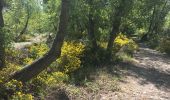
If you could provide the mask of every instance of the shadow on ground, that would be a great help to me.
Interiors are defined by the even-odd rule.
[[[120,67],[121,66],[122,66],[126,67],[128,72],[127,74],[130,76],[132,76],[138,78],[142,78],[142,80],[140,82],[141,85],[144,85],[150,83],[154,84],[157,88],[165,91],[169,91],[170,87],[170,74],[168,73],[162,72],[157,69],[153,68],[147,68],[140,65],[129,63],[121,63]]]

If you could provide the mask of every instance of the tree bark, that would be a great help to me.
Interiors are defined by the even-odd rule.
[[[59,29],[55,38],[52,46],[48,53],[44,55],[44,56],[37,60],[32,63],[33,64],[28,65],[22,69],[23,70],[17,72],[13,75],[12,75],[10,79],[14,79],[24,82],[30,81],[29,80],[36,76],[45,69],[54,61],[59,57],[60,57],[61,52],[61,48],[63,44],[64,38],[67,32],[66,30],[67,30],[69,15],[69,4],[70,0],[62,0],[62,4],[60,18]]]
[[[0,69],[2,69],[5,65],[5,43],[4,36],[5,38],[4,34],[5,35],[3,31],[4,24],[3,15],[2,10],[3,12],[3,2],[4,1],[0,0]]]
[[[95,23],[92,17],[92,14],[89,14],[89,21],[88,34],[91,45],[92,43],[92,48],[95,49],[97,48],[97,44],[95,34],[94,35],[95,29]]]
[[[107,48],[108,55],[111,56],[112,49],[113,47],[113,43],[116,38],[116,37],[119,32],[119,28],[121,24],[121,20],[123,16],[123,4],[124,6],[123,2],[122,4],[123,0],[121,0],[119,6],[118,5],[115,9],[114,18],[112,24],[113,22],[112,27],[112,31],[111,31],[108,43]]]
[[[94,18],[93,13],[93,9],[95,9],[91,6],[93,6],[93,0],[88,0],[88,3],[90,7],[90,9],[88,17],[88,22],[89,20],[88,25],[88,36],[93,49],[96,49],[97,47],[97,43],[95,35],[95,22],[93,16]]]
[[[107,52],[110,57],[111,57],[112,53],[113,43],[116,38],[116,37],[119,32],[119,28],[121,24],[122,18],[123,17],[127,14],[128,14],[128,13],[131,9],[133,6],[132,7],[133,1],[134,0],[127,0],[129,1],[125,0],[120,0],[119,3],[119,4],[115,9],[114,18],[112,24],[113,22],[112,27],[112,31],[111,31],[107,47]]]

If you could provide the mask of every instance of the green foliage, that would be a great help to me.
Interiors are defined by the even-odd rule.
[[[104,47],[97,47],[94,51],[94,49],[88,46],[87,47],[86,45],[85,50],[83,53],[84,56],[82,58],[83,65],[94,65],[95,66],[99,64],[106,63],[108,62],[106,54],[107,54],[107,53]],[[104,46],[106,44],[104,43],[102,44],[100,44]]]
[[[153,38],[149,38],[151,39],[147,42],[147,44],[150,48],[154,49],[158,47],[160,42],[160,36],[158,35],[152,35],[151,37]]]
[[[170,45],[169,47],[170,43],[170,37],[166,37],[162,38],[159,48],[160,48],[160,51],[165,52],[168,54],[170,54]]]
[[[117,59],[117,54],[121,59],[130,60],[134,52],[138,49],[138,45],[129,37],[134,34],[139,37],[149,33],[149,26],[156,27],[153,31],[154,34],[148,34],[152,35],[149,40],[148,45],[153,48],[157,48],[159,46],[160,51],[170,54],[170,37],[161,37],[164,33],[169,34],[170,19],[169,8],[169,1],[165,6],[166,0],[72,0],[70,10],[70,17],[68,30],[67,43],[65,41],[61,51],[61,57],[57,60],[39,75],[24,85],[20,82],[15,80],[5,83],[10,76],[10,75],[19,70],[24,66],[32,63],[36,59],[43,56],[50,49],[47,45],[43,43],[31,45],[26,47],[22,50],[15,50],[8,44],[12,44],[13,40],[20,34],[24,27],[28,17],[29,17],[28,25],[25,33],[27,33],[20,38],[20,41],[24,42],[29,38],[34,38],[30,34],[34,35],[37,34],[49,33],[50,34],[56,33],[58,27],[60,10],[61,4],[61,0],[48,0],[42,5],[38,4],[38,0],[6,0],[7,4],[3,12],[5,26],[3,31],[5,35],[4,36],[7,48],[6,49],[6,68],[0,70],[0,84],[3,83],[5,88],[14,92],[11,97],[11,99],[16,100],[32,100],[35,98],[32,96],[39,96],[43,97],[48,89],[55,86],[56,84],[75,81],[75,82],[85,80],[94,72],[98,69],[98,66],[104,65],[110,61],[107,57],[107,53],[106,49],[110,31],[111,32],[113,24],[120,24],[115,22],[113,23],[113,19],[121,19],[119,30],[123,33],[119,33],[114,42],[114,46],[112,52],[113,53],[112,60],[113,58],[115,63]],[[88,43],[90,43],[88,39],[89,19],[90,16],[93,21],[94,27],[94,34],[99,45],[97,48],[91,48]],[[99,83],[95,84],[91,82],[87,82],[85,85],[92,91],[96,92],[100,89]],[[73,92],[77,93],[81,90],[73,90]],[[113,86],[107,86],[110,88],[115,88],[113,83]],[[119,12],[121,8],[123,12]],[[156,13],[154,15],[154,8]]]

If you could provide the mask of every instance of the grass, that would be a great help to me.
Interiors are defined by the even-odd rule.
[[[65,83],[55,86],[55,88],[51,90],[50,90],[49,94],[54,92],[55,91],[64,90],[65,94],[71,99],[76,100],[86,100],[90,98],[94,99],[98,97],[99,97],[100,94],[107,91],[108,92],[112,92],[119,91],[120,89],[118,85],[119,80],[121,80],[121,77],[118,75],[114,74],[114,72],[118,69],[115,69],[115,66],[106,66],[108,67],[98,68],[96,72],[91,74],[89,77],[94,77],[92,78],[86,78],[82,84],[78,86],[77,86],[73,84],[67,83],[69,84],[63,84]],[[107,71],[111,71],[112,72],[109,72]],[[51,95],[49,96],[54,96],[52,95]]]

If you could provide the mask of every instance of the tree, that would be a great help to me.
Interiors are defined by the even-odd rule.
[[[125,0],[119,0],[119,3],[116,7],[114,13],[114,15],[112,23],[112,31],[111,31],[107,47],[107,51],[109,56],[111,55],[111,52],[113,47],[113,43],[116,37],[119,32],[119,28],[121,24],[122,18],[123,17],[128,14],[129,11],[132,7],[133,0],[127,0],[129,1]]]
[[[5,42],[4,38],[5,36],[3,35],[5,35],[3,31],[4,23],[2,11],[3,11],[3,0],[0,0],[0,69],[2,69],[5,65],[5,46],[4,48],[5,45],[4,40]]]
[[[169,10],[168,0],[158,0],[154,1],[146,1],[145,5],[146,7],[144,8],[150,8],[150,10],[151,14],[150,14],[148,22],[148,26],[147,30],[148,30],[146,34],[141,38],[142,41],[146,41],[147,39],[147,41],[151,39],[160,33],[162,33],[164,24],[165,23],[166,15],[168,14]],[[152,2],[154,3],[151,3]]]
[[[95,49],[97,48],[97,43],[96,38],[94,32],[95,34],[95,26],[94,13],[94,9],[93,5],[94,7],[93,1],[95,0],[89,0],[87,1],[89,5],[89,9],[88,20],[88,35],[91,45],[92,43],[92,48]]]
[[[61,12],[59,25],[59,29],[55,38],[52,46],[48,53],[47,52],[44,56],[37,60],[32,63],[33,64],[28,65],[21,70],[12,75],[10,79],[15,79],[20,81],[25,82],[31,79],[36,76],[45,69],[54,61],[58,58],[60,57],[61,52],[61,48],[63,44],[64,38],[67,32],[66,30],[68,25],[69,11],[69,4],[70,0],[62,0],[61,8]]]
[[[27,16],[26,21],[24,27],[20,33],[16,38],[16,41],[18,41],[18,38],[19,40],[26,31],[28,26],[28,25],[31,15],[30,7],[27,5],[29,4],[25,5],[28,6],[26,8],[27,12]]]

